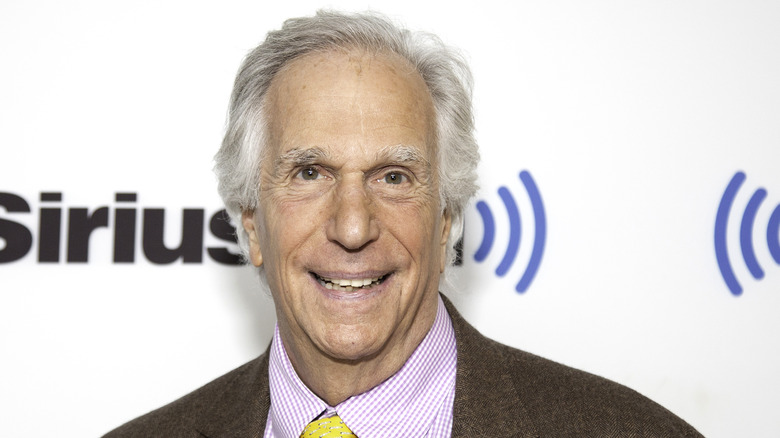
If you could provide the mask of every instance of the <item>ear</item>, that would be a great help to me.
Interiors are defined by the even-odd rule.
[[[256,225],[254,219],[254,211],[243,211],[242,216],[242,224],[248,236],[249,246],[249,254],[250,260],[254,266],[259,267],[261,266],[263,262]]]
[[[442,231],[440,243],[440,273],[443,273],[446,267],[447,261],[447,244],[451,228],[452,220],[449,210],[445,210],[442,217]]]

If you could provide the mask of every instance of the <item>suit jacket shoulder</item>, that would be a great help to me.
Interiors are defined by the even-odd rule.
[[[460,316],[450,302],[445,299],[456,333],[458,356],[453,436],[529,437],[542,436],[569,437],[597,436],[634,437],[668,437],[701,436],[695,429],[666,409],[633,390],[606,379],[501,344],[483,336]]]
[[[267,352],[256,359],[220,377],[187,395],[169,404],[127,423],[107,434],[105,438],[156,437],[169,437],[173,438],[230,436],[253,437],[262,437],[265,428],[270,402],[270,396],[268,382],[268,359]]]

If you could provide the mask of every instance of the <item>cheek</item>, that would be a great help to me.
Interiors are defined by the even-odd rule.
[[[317,229],[323,227],[326,213],[322,196],[319,200],[292,200],[277,196],[271,197],[262,203],[265,212],[266,226],[263,234],[269,249],[273,251],[272,258],[285,259],[292,255],[295,249],[303,245],[312,234],[317,233]]]
[[[414,258],[422,257],[426,259],[438,259],[441,225],[438,215],[430,205],[421,202],[401,206],[397,205],[382,209],[383,221],[392,232],[395,237],[406,249],[409,254]]]

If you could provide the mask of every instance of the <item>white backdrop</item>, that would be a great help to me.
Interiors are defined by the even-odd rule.
[[[178,397],[263,352],[275,322],[270,299],[259,291],[251,269],[218,264],[203,249],[201,262],[150,263],[141,246],[143,210],[165,209],[165,244],[174,249],[181,242],[183,209],[202,209],[205,216],[203,248],[227,246],[209,231],[208,221],[221,207],[211,172],[212,157],[220,141],[232,79],[244,54],[290,16],[309,15],[321,7],[381,10],[414,29],[430,30],[466,52],[474,71],[478,136],[482,149],[480,199],[495,216],[495,243],[484,261],[474,257],[486,231],[476,206],[469,211],[458,291],[449,293],[467,319],[488,335],[506,343],[626,384],[668,407],[710,437],[775,436],[780,426],[776,394],[780,392],[779,351],[780,267],[770,253],[777,226],[769,217],[780,201],[780,26],[780,4],[756,1],[611,1],[431,2],[391,1],[297,2],[293,5],[258,1],[190,2],[135,2],[130,6],[98,1],[4,1],[0,7],[0,190],[0,223],[0,255],[23,254],[18,260],[0,264],[0,424],[3,436],[95,436]],[[719,270],[714,243],[716,213],[730,179],[740,170],[747,176],[734,200],[725,234],[728,256],[743,294],[733,295]],[[538,225],[528,193],[517,174],[528,171],[542,196],[546,233],[539,271],[523,295],[514,290],[529,263]],[[93,212],[107,206],[107,227],[96,227],[88,243],[88,263],[68,261],[69,248],[80,240],[69,228],[71,210]],[[116,208],[138,212],[134,263],[113,263]],[[523,225],[518,256],[504,277],[494,274],[510,241],[510,224],[497,188],[505,187],[517,203]],[[738,236],[748,200],[759,187],[767,191],[748,236],[765,277],[756,280],[748,270]],[[59,251],[48,221],[41,233],[41,218],[62,211]],[[39,262],[39,247],[54,248],[55,262]],[[136,202],[115,202],[115,193],[136,193]],[[41,193],[61,193],[61,201],[41,201]]]

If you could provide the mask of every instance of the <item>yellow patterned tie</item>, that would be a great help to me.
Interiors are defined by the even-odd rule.
[[[308,424],[301,435],[301,438],[358,438],[344,423],[338,415],[332,417],[315,420]]]

